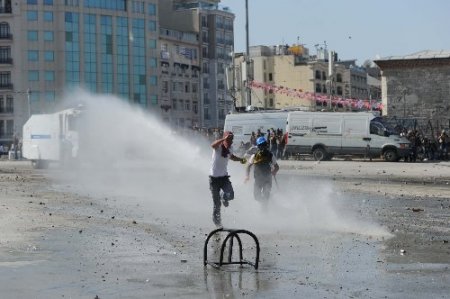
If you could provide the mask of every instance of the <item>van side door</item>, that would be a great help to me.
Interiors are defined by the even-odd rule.
[[[350,118],[344,118],[343,124],[344,130],[342,141],[342,151],[344,154],[361,155],[366,154],[369,149],[371,145],[371,138],[369,134],[369,127],[368,129],[369,122],[366,117],[352,117]]]

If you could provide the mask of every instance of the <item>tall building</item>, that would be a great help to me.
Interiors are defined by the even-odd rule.
[[[113,0],[104,1],[96,0],[31,0],[17,1],[5,0],[0,2],[0,143],[6,144],[10,143],[14,134],[21,135],[22,126],[31,114],[51,112],[58,108],[58,102],[64,93],[74,87],[82,87],[93,92],[115,94],[146,109],[159,109],[158,94],[158,77],[159,71],[158,54],[158,36],[159,32],[157,0],[143,0],[139,1]]]
[[[234,14],[226,7],[219,6],[220,0],[159,0],[160,22],[162,28],[184,32],[197,34],[198,41],[200,75],[199,88],[199,112],[200,126],[210,128],[223,127],[225,117],[227,113],[233,109],[233,102],[228,93],[226,83],[226,68],[231,65],[234,40],[233,26],[234,18]],[[171,98],[172,106],[179,99]],[[169,112],[176,113],[172,108]]]
[[[160,87],[159,97],[162,116],[164,121],[170,124],[172,128],[176,129],[200,127],[200,113],[199,109],[200,91],[200,73],[199,58],[198,35],[192,32],[184,32],[160,27],[160,68],[161,70],[159,83]]]

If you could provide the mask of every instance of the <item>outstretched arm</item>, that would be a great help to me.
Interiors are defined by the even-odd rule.
[[[246,163],[246,159],[244,158],[242,158],[238,157],[233,154],[230,157],[231,160],[240,162],[240,163],[244,164]]]

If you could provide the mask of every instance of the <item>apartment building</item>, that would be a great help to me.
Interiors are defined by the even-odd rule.
[[[197,33],[172,30],[160,27],[160,66],[161,70],[159,83],[160,87],[159,96],[161,112],[164,121],[174,128],[200,127],[200,113],[199,109],[200,91],[200,75],[198,37]]]
[[[250,47],[250,54],[252,73],[250,79],[257,83],[260,88],[252,88],[251,96],[252,106],[265,109],[282,109],[294,107],[301,107],[312,110],[326,108],[326,103],[313,100],[315,98],[322,98],[331,96],[344,97],[345,83],[344,78],[348,71],[344,65],[337,63],[333,64],[331,77],[329,76],[330,66],[327,60],[310,56],[308,49],[300,45],[287,46],[287,45],[279,46],[258,46]],[[244,54],[236,54],[234,67],[235,71],[236,97],[238,105],[244,106],[246,102],[246,83]]]
[[[0,2],[0,143],[9,145],[14,134],[20,135],[23,124],[31,114],[52,112],[59,107],[61,96],[72,88],[81,87],[93,92],[115,94],[130,102],[150,110],[160,109],[158,98],[159,53],[158,44],[159,29],[157,0],[143,0],[139,1],[113,0],[104,1],[96,0],[29,0],[17,1],[5,0]]]
[[[233,109],[233,102],[228,93],[226,86],[226,77],[225,70],[231,64],[232,58],[231,53],[233,49],[234,39],[233,25],[234,19],[234,14],[227,8],[220,5],[220,0],[159,0],[160,23],[162,28],[188,33],[195,33],[198,38],[199,61],[198,64],[200,68],[199,79],[199,94],[198,103],[200,126],[203,127],[215,128],[223,127],[225,117],[227,113]],[[173,108],[173,103],[177,103],[179,99],[171,98],[171,104]],[[176,113],[174,109],[169,109],[167,113]],[[189,124],[185,121],[185,125]]]

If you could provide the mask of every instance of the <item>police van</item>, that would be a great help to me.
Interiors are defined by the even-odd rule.
[[[312,154],[315,160],[329,160],[335,155],[357,155],[373,157],[378,157],[382,156],[387,161],[391,162],[396,161],[408,155],[410,148],[410,142],[404,137],[402,137],[395,133],[384,124],[382,118],[377,116],[375,112],[307,112],[295,111],[288,113],[285,137],[286,144],[285,151],[285,155]]]

